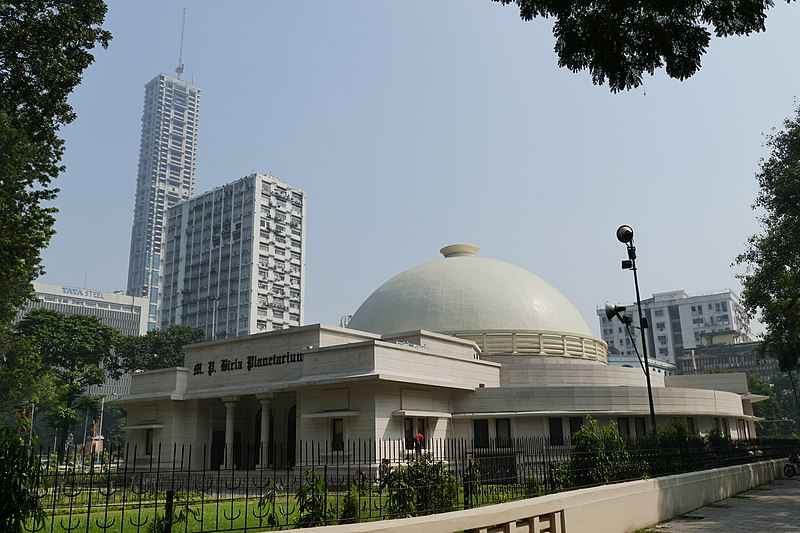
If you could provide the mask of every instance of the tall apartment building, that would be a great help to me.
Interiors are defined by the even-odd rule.
[[[691,296],[682,290],[655,294],[650,298],[642,300],[642,311],[649,325],[646,331],[649,358],[676,364],[679,357],[687,350],[714,344],[733,344],[753,341],[747,315],[737,295],[731,290],[721,292]],[[626,304],[626,315],[632,318],[633,332],[633,341],[618,318],[608,320],[603,309],[597,309],[603,341],[609,344],[609,363],[616,364],[614,352],[621,357],[635,355],[633,342],[641,353],[641,337],[636,303]]]
[[[306,193],[269,175],[253,174],[177,205],[169,210],[163,276],[163,293],[160,324],[163,329],[172,324],[182,324],[204,329],[208,339],[220,339],[302,325],[304,318],[305,254],[305,223]]]
[[[160,73],[145,86],[145,98],[143,115],[133,224],[132,228],[127,288],[127,294],[148,299],[148,329],[154,329],[157,325],[158,307],[160,299],[160,272],[164,233],[164,225],[168,208],[191,197],[194,189],[197,147],[197,135],[200,89],[192,83]]]

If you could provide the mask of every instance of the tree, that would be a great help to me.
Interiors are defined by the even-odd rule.
[[[768,383],[755,373],[748,373],[748,389],[751,393],[766,396],[767,399],[754,404],[753,409],[754,415],[760,419],[755,422],[758,436],[790,437],[798,426],[798,414],[790,381],[786,374],[777,375],[772,379],[772,383]]]
[[[0,397],[0,415],[5,421],[11,423],[21,406],[33,404],[47,404],[52,401],[55,391],[55,376],[44,367],[41,358],[30,339],[15,334],[7,328],[0,326],[0,341],[3,347],[0,351],[3,355],[0,359],[0,390],[4,392]]]
[[[100,28],[107,9],[103,0],[13,0],[0,3],[0,324],[8,324],[14,319],[15,311],[32,295],[32,281],[42,273],[40,250],[47,245],[54,232],[53,228],[55,208],[42,205],[55,199],[58,190],[51,183],[64,168],[60,165],[64,144],[57,134],[60,127],[73,121],[76,116],[66,99],[81,80],[82,73],[94,60],[91,50],[97,45],[106,47],[111,37],[108,32]]]
[[[716,36],[747,35],[765,30],[766,10],[774,4],[771,0],[692,0],[681,2],[664,1],[656,2],[641,0],[624,2],[614,1],[587,1],[567,2],[559,0],[492,0],[504,4],[517,4],[522,20],[529,21],[536,17],[555,18],[553,32],[556,39],[555,50],[558,55],[560,67],[566,67],[575,72],[588,69],[595,84],[601,85],[606,82],[613,93],[641,86],[643,72],[652,73],[663,66],[669,76],[681,80],[689,78],[699,70],[702,57],[709,45],[712,28]]]
[[[113,377],[119,376],[118,364],[114,348],[120,333],[115,329],[102,323],[98,317],[87,315],[68,315],[45,309],[36,309],[29,312],[17,326],[17,333],[33,345],[41,360],[43,369],[54,374],[57,384],[53,401],[46,406],[47,418],[56,426],[58,433],[57,453],[60,461],[63,456],[70,427],[78,422],[78,410],[85,412],[96,407],[97,399],[87,395],[87,388],[92,385],[99,385],[105,382],[107,373]]]
[[[745,273],[739,276],[743,285],[742,302],[750,314],[760,313],[761,321],[766,327],[757,353],[777,358],[781,371],[787,372],[797,370],[800,351],[800,106],[794,116],[784,121],[783,129],[767,137],[766,145],[771,151],[767,158],[761,160],[756,176],[760,190],[752,208],[764,210],[759,219],[763,233],[749,237],[745,251],[736,258],[735,264],[747,266]]]
[[[118,345],[118,353],[122,367],[125,371],[151,370],[178,366],[182,366],[184,361],[184,346],[204,340],[204,330],[183,325],[172,325],[166,330],[156,330],[150,331],[144,336],[123,338]]]

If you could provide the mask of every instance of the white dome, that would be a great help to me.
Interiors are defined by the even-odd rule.
[[[505,262],[475,256],[478,246],[458,244],[445,247],[441,251],[445,258],[419,265],[403,272],[386,282],[369,296],[351,318],[348,327],[380,334],[396,333],[421,329],[443,333],[489,332],[494,331],[559,332],[591,337],[590,328],[577,310],[563,294],[539,277],[517,266]]]

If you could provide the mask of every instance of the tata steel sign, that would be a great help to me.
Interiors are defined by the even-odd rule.
[[[94,298],[102,299],[105,297],[103,292],[86,289],[70,287],[62,287],[62,293],[67,295],[87,297]]]

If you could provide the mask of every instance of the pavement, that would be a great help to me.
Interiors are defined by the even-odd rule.
[[[800,532],[800,477],[789,479],[780,479],[695,510],[660,524],[648,528],[642,531],[657,533],[700,533],[723,532],[727,533],[776,532]]]

